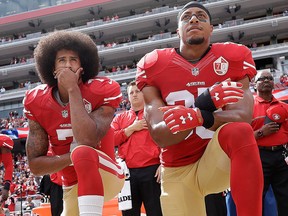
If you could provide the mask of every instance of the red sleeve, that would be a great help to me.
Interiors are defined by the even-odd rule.
[[[32,121],[37,121],[36,116],[35,118],[35,113],[41,112],[41,106],[45,103],[48,101],[42,101],[43,95],[47,94],[48,91],[51,90],[47,85],[43,84],[25,92],[25,96],[23,100],[24,109],[23,110],[24,115],[29,119],[34,120]]]
[[[251,50],[246,46],[241,44],[231,43],[233,42],[228,42],[226,43],[214,43],[211,48],[213,52],[216,56],[220,56],[222,57],[229,62],[229,71],[232,71],[232,74],[230,74],[232,80],[234,81],[238,81],[244,79],[247,75],[250,80],[257,74],[255,63],[253,59]]]
[[[12,182],[13,167],[13,163],[12,154],[10,153],[2,153],[2,160],[5,168],[5,172],[4,181],[5,181],[9,180],[8,181]]]
[[[105,93],[104,101],[103,105],[106,105],[111,106],[115,108],[119,107],[119,105],[122,100],[122,93],[120,87],[120,86],[116,81],[110,80],[109,79],[105,82],[105,86],[103,86],[103,89]]]
[[[158,54],[157,50],[155,50],[147,54],[139,61],[137,65],[136,80],[137,87],[141,90],[147,85],[151,85],[147,76],[146,70],[151,67],[157,62],[158,58]]]
[[[0,134],[0,148],[3,147],[7,148],[11,150],[12,150],[14,146],[14,142],[10,136],[4,134]]]
[[[125,142],[126,140],[127,142],[128,137],[126,135],[124,131],[124,128],[121,127],[120,121],[123,120],[123,115],[121,114],[119,114],[115,116],[111,124],[112,129],[113,127],[114,133],[114,144],[115,146],[119,146]]]
[[[254,60],[253,61],[252,52],[245,46],[242,48],[244,49],[244,53],[246,54],[244,59],[243,66],[243,70],[244,76],[247,75],[251,81],[252,79],[257,73],[257,72]]]

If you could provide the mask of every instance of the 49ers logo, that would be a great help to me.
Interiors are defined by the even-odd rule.
[[[220,57],[215,61],[214,60],[213,66],[214,70],[217,75],[221,75],[221,76],[226,74],[228,70],[229,64],[227,60],[225,60],[222,56]]]

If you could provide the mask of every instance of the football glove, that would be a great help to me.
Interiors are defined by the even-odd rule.
[[[266,115],[271,121],[279,123],[283,123],[283,122],[288,120],[288,111],[286,106],[285,108],[283,104],[277,104],[269,107],[266,111]]]
[[[243,98],[244,91],[240,88],[242,88],[242,84],[238,82],[225,81],[216,84],[209,88],[196,98],[195,102],[195,106],[202,110],[206,110],[212,112],[213,112],[218,109],[223,107],[228,104],[232,104],[237,103],[240,99],[244,99]]]
[[[175,134],[181,131],[186,131],[184,130],[192,129],[198,126],[202,126],[203,122],[203,119],[200,110],[197,108],[188,108],[184,106],[180,105],[176,105],[178,106],[167,106],[158,108],[163,112],[163,119],[167,126],[173,134]]]

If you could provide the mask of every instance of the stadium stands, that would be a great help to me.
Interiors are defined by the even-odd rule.
[[[119,82],[125,91],[126,83],[135,78],[135,66],[138,60],[146,53],[156,48],[177,47],[179,41],[176,33],[177,23],[176,17],[180,7],[188,2],[187,0],[101,0],[97,1],[89,0],[23,0],[19,1],[5,0],[0,0],[0,88],[6,88],[0,95],[0,110],[1,126],[10,124],[5,120],[9,117],[14,121],[20,120],[18,127],[25,127],[25,119],[21,118],[23,106],[22,101],[25,91],[38,85],[39,81],[34,64],[33,52],[40,38],[55,30],[68,29],[72,31],[80,31],[89,35],[98,46],[101,63],[100,75],[109,77]],[[246,45],[251,48],[258,70],[269,70],[273,72],[276,82],[276,95],[287,100],[288,48],[288,4],[287,0],[230,0],[208,0],[203,2],[211,11],[214,28],[212,42],[220,42],[229,41]],[[14,162],[24,168],[14,172],[17,177],[30,172],[25,169],[25,159]],[[22,137],[17,140],[16,153],[23,153],[25,144]],[[18,131],[21,136],[25,136],[27,131],[20,128]],[[16,212],[20,209],[19,202],[16,202]],[[115,201],[108,204],[115,208]],[[11,113],[18,113],[17,116],[10,116]]]

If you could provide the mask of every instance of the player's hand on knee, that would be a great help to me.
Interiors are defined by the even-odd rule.
[[[225,81],[221,83],[214,85],[209,89],[210,95],[216,108],[218,109],[228,104],[232,104],[237,103],[240,99],[244,99],[243,98],[244,91],[240,88],[242,88],[242,84],[238,82]]]
[[[163,119],[167,126],[173,134],[175,134],[181,131],[186,131],[184,130],[192,129],[198,126],[202,126],[203,122],[203,119],[200,110],[197,108],[188,108],[184,106],[180,105],[176,105],[178,106],[167,106],[158,108],[163,112]]]
[[[218,109],[223,107],[228,104],[233,104],[238,102],[239,100],[243,99],[244,91],[240,88],[242,88],[242,83],[238,82],[227,81],[223,81],[223,82],[215,84],[200,95],[199,96],[195,101],[195,106],[202,110],[206,110],[212,112]]]

